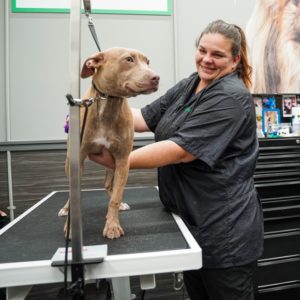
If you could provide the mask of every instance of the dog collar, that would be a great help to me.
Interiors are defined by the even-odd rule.
[[[103,99],[101,100],[112,99],[118,99],[119,97],[108,95],[108,94],[103,92],[99,90],[94,82],[95,81],[92,81],[92,85],[97,92],[98,94],[96,98]]]

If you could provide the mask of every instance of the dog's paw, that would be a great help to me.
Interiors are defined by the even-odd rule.
[[[113,222],[106,222],[105,227],[103,231],[103,236],[109,239],[113,239],[120,238],[123,234],[124,236],[124,231],[122,228],[119,223]]]
[[[127,203],[121,202],[119,209],[119,210],[123,211],[128,210],[130,210],[130,207]]]
[[[58,216],[63,217],[63,216],[67,216],[68,214],[68,208],[65,208],[65,207],[59,210],[61,211],[58,212]]]

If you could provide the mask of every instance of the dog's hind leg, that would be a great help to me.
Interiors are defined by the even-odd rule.
[[[58,216],[63,217],[61,216],[66,216],[68,215],[69,207],[69,199],[68,199],[64,206],[59,210],[58,215]],[[68,178],[69,178],[69,167],[70,169],[69,156],[68,151],[67,149],[67,154],[65,162],[65,173]]]

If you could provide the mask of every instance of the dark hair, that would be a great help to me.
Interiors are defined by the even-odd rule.
[[[196,41],[196,46],[198,47],[200,40],[203,35],[210,33],[217,33],[222,35],[227,39],[231,40],[232,44],[231,50],[233,58],[240,54],[240,61],[237,67],[237,71],[240,76],[247,87],[250,88],[252,83],[251,82],[251,77],[252,69],[248,62],[247,46],[246,39],[245,35],[243,31],[239,26],[232,24],[227,23],[222,20],[217,20],[208,24],[208,25],[204,30]]]

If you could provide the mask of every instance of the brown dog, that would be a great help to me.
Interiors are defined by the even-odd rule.
[[[81,78],[86,78],[92,76],[92,84],[85,95],[84,99],[94,98],[97,99],[89,108],[80,150],[80,156],[81,172],[83,168],[84,161],[89,154],[99,154],[104,148],[108,149],[115,160],[115,169],[106,169],[105,188],[110,198],[103,235],[109,239],[119,238],[124,232],[119,221],[119,210],[122,199],[124,187],[127,181],[129,167],[128,162],[129,155],[132,150],[134,133],[132,113],[126,98],[136,96],[142,94],[148,94],[157,91],[160,77],[149,68],[149,61],[145,55],[133,49],[119,48],[111,48],[105,51],[100,52],[88,58],[84,64],[81,73]],[[64,207],[59,213],[59,215],[66,215],[69,208],[69,200]],[[65,168],[67,175],[69,172],[69,160],[67,156]],[[82,128],[83,112],[81,110],[81,126]]]

